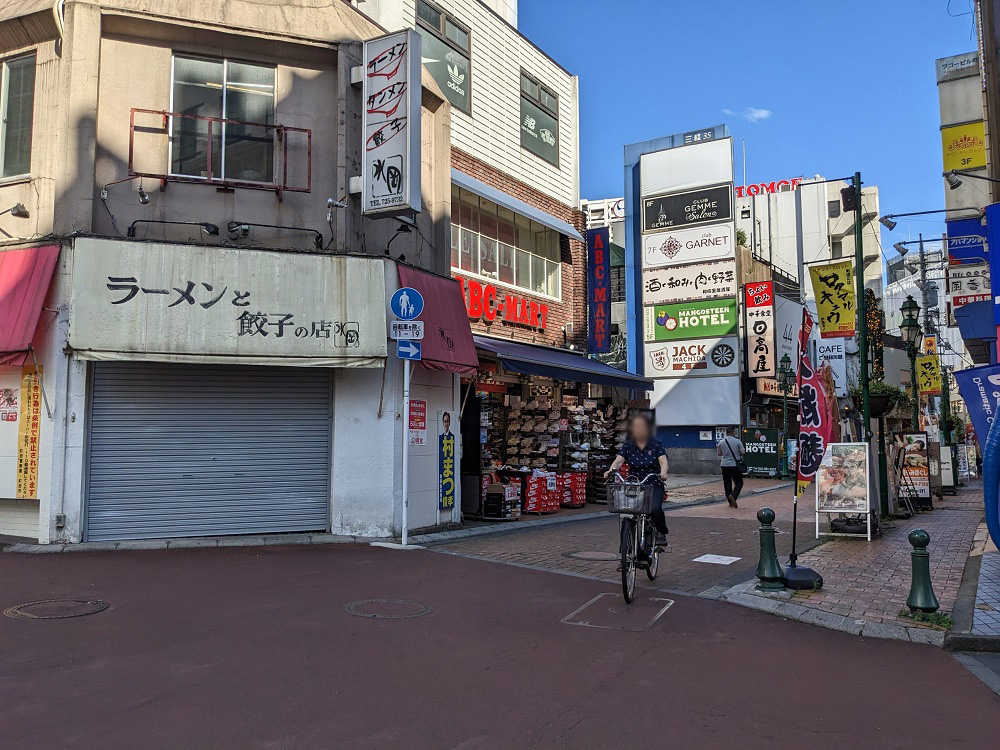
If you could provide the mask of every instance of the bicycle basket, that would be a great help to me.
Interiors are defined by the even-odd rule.
[[[607,507],[609,512],[621,514],[651,514],[652,508],[653,494],[656,488],[650,484],[643,485],[624,483],[608,483],[607,488],[607,494],[608,502]]]

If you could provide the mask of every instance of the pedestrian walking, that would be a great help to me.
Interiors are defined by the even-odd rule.
[[[738,508],[738,498],[744,485],[743,476],[746,469],[744,461],[745,451],[745,446],[735,435],[735,428],[731,427],[726,429],[726,433],[722,440],[717,444],[717,454],[720,458],[720,463],[726,498],[731,508]]]

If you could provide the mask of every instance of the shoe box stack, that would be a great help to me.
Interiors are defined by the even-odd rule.
[[[560,451],[560,432],[561,410],[553,407],[551,399],[535,398],[527,402],[517,397],[511,397],[506,417],[506,436],[503,456],[505,465],[515,469],[553,471],[559,469]]]
[[[525,494],[522,505],[523,511],[527,513],[550,513],[558,511],[560,503],[558,476],[555,472],[541,472],[525,479]]]
[[[560,473],[557,479],[560,502],[561,507],[568,508],[574,508],[583,507],[587,500],[587,472],[582,472]]]

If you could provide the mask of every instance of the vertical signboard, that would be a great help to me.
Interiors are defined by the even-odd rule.
[[[21,410],[18,427],[16,475],[16,498],[37,498],[39,446],[42,401],[40,377],[41,367],[37,372],[33,366],[25,366],[22,370],[20,389]]]
[[[748,374],[752,377],[772,377],[776,375],[774,298],[773,281],[749,283],[745,285],[745,328]]]
[[[909,497],[919,507],[931,507],[931,493],[928,445],[928,437],[926,433],[918,433],[895,433],[894,438],[895,461],[901,476],[898,492],[900,496]]]
[[[919,395],[940,394],[942,391],[942,383],[939,359],[936,355],[921,355],[916,358],[916,369],[918,388]]]
[[[388,216],[421,211],[421,36],[412,30],[405,30],[364,42],[363,62],[363,96],[365,104],[363,117],[362,212],[368,216]]]
[[[851,259],[809,268],[816,303],[821,338],[855,337],[856,329],[856,315],[855,284],[853,272],[853,263]]]
[[[427,444],[426,434],[427,430],[427,404],[426,400],[416,399],[409,399],[408,426],[409,444],[422,446]]]
[[[449,412],[442,412],[439,418],[441,432],[438,437],[439,501],[439,510],[448,511],[454,509],[456,484],[455,471],[456,447],[456,438],[451,429],[451,418]]]
[[[830,367],[834,383],[836,396],[843,398],[847,396],[848,386],[846,360],[846,339],[822,339],[818,342],[817,351],[817,359],[820,364],[826,362]]]
[[[589,229],[587,233],[588,257],[588,297],[589,307],[588,348],[590,353],[606,353],[610,351],[610,255],[609,251],[610,241],[610,228]]]
[[[746,428],[743,431],[743,441],[745,448],[745,462],[747,466],[749,475],[755,476],[776,477],[779,471],[779,448],[781,437],[780,429]]]

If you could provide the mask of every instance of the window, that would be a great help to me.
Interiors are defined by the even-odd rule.
[[[424,66],[442,89],[452,105],[467,113],[471,113],[471,58],[470,29],[426,0],[417,0],[417,29],[421,31]]]
[[[829,218],[838,218],[841,214],[841,200],[833,200],[828,202],[828,214]]]
[[[561,290],[561,264],[560,237],[558,233],[533,221],[459,187],[452,186],[452,226],[451,261],[453,269],[460,275],[474,275],[535,294],[558,298]]]
[[[255,125],[211,122],[211,173],[208,165],[209,121],[183,117],[174,117],[171,132],[171,170],[173,174],[266,183],[274,180],[274,130],[260,125],[273,125],[275,121],[275,68],[235,61],[204,59],[174,56],[172,111],[185,115],[244,121]]]
[[[558,167],[558,98],[556,94],[531,76],[521,71],[521,101],[520,114],[521,146],[554,165]]]
[[[0,167],[0,177],[5,178],[29,174],[32,133],[35,72],[35,54],[0,62]]]

